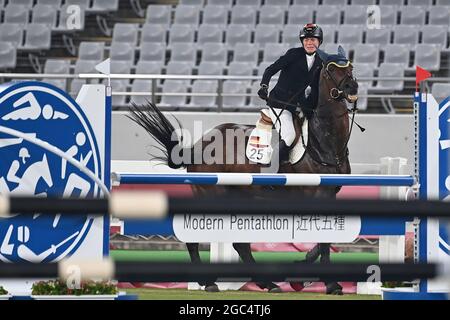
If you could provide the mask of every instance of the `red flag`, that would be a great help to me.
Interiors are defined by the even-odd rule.
[[[416,66],[416,92],[420,91],[418,89],[418,87],[420,82],[425,80],[431,77],[431,73],[428,71],[424,69],[419,66]]]

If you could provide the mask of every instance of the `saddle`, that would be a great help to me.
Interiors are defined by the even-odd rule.
[[[260,112],[260,117],[256,123],[255,129],[251,132],[246,151],[247,158],[252,162],[266,165],[270,164],[273,151],[272,143],[272,133],[273,123],[269,115],[269,109],[262,109]],[[303,156],[308,139],[308,120],[300,113],[296,113],[293,119],[296,135],[290,151],[289,160],[291,164],[297,163]]]

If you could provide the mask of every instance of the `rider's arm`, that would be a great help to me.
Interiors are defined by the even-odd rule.
[[[262,80],[260,84],[263,85],[267,85],[268,87],[271,77],[281,70],[291,63],[291,62],[293,58],[293,49],[291,49],[286,52],[286,54],[282,56],[276,61],[274,63],[267,67],[263,75]]]

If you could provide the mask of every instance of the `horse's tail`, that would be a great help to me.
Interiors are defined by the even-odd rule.
[[[139,106],[133,103],[132,104],[130,114],[126,116],[147,131],[149,135],[153,137],[160,147],[154,146],[164,154],[160,156],[151,155],[153,160],[160,161],[167,164],[170,168],[175,169],[184,168],[188,165],[182,161],[176,161],[180,163],[173,162],[173,152],[175,148],[179,148],[180,160],[185,158],[182,156],[187,152],[191,155],[192,151],[191,148],[182,148],[181,143],[184,140],[180,130],[180,137],[174,132],[176,130],[166,117],[162,113],[153,103],[147,101],[147,104]],[[174,117],[180,129],[181,129],[181,125],[178,119]]]

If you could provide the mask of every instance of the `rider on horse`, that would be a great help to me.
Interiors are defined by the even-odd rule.
[[[318,98],[318,88],[320,71],[322,67],[322,61],[316,53],[316,49],[322,44],[323,38],[323,31],[317,24],[306,24],[300,32],[299,37],[303,47],[291,48],[282,56],[265,70],[261,83],[261,87],[258,94],[261,99],[266,100],[270,110],[269,114],[273,123],[281,138],[279,149],[280,162],[286,161],[289,156],[289,151],[295,139],[296,135],[293,120],[293,115],[299,108],[308,119],[312,114],[312,110],[316,107]],[[277,83],[271,91],[269,96],[268,90],[270,79],[281,70],[281,72]]]

